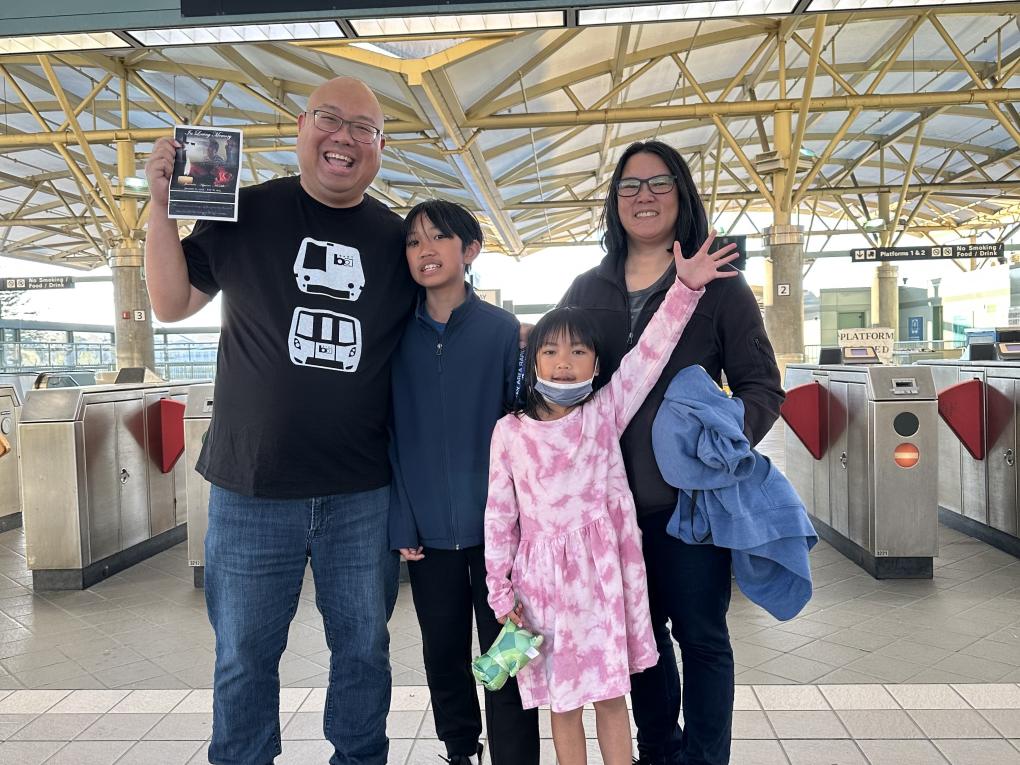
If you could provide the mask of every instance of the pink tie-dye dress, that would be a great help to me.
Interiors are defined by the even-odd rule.
[[[655,665],[658,655],[651,628],[640,532],[618,440],[661,374],[703,291],[693,291],[676,281],[636,345],[622,360],[620,368],[592,400],[558,420],[544,421],[508,414],[497,423],[492,437],[488,501],[485,513],[485,550],[490,606],[499,618],[512,610],[517,599],[523,604],[524,625],[545,639],[538,657],[517,675],[524,707],[549,704],[555,712],[571,711],[591,702],[624,696],[630,689],[629,675]]]

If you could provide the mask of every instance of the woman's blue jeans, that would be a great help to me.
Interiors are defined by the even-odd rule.
[[[281,750],[279,718],[279,663],[297,607],[307,561],[311,561],[318,605],[332,657],[323,724],[325,736],[335,749],[329,765],[386,765],[388,746],[385,729],[391,690],[387,621],[398,573],[396,556],[388,548],[389,487],[365,492],[297,500],[252,498],[213,486],[210,493],[205,578],[207,609],[216,639],[213,721],[209,760],[217,765],[270,765]]]

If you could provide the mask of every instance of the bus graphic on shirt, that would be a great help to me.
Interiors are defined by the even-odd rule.
[[[362,267],[359,250],[343,245],[307,237],[302,240],[294,265],[294,271],[298,288],[306,293],[320,295],[342,300],[356,301],[366,283]]]
[[[356,372],[359,363],[362,347],[361,325],[357,318],[325,310],[297,307],[294,312],[289,336],[290,356],[294,364],[346,372]]]

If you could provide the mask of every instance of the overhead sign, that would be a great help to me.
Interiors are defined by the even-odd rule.
[[[892,360],[893,348],[895,337],[894,329],[879,327],[855,328],[838,330],[837,336],[840,348],[857,347],[873,347],[882,364],[890,364]]]
[[[0,291],[19,291],[74,288],[74,281],[72,276],[46,276],[44,277],[5,277],[0,280]]]
[[[902,261],[965,258],[989,258],[1005,256],[1005,242],[964,244],[918,247],[895,247],[863,248],[851,250],[852,262]]]

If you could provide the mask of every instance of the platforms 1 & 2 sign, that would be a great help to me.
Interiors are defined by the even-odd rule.
[[[1001,258],[1005,256],[1005,242],[994,243],[963,244],[917,247],[885,247],[852,249],[851,254],[852,262],[908,261],[965,258]]]

